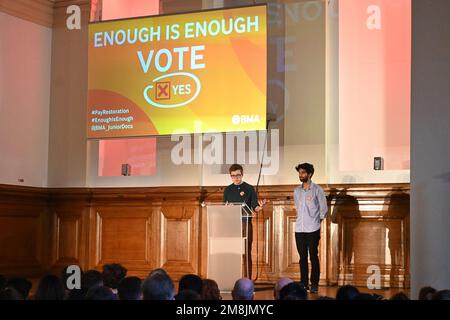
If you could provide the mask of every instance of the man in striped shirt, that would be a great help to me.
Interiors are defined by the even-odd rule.
[[[320,269],[318,253],[318,249],[320,237],[320,223],[325,218],[328,211],[327,202],[323,189],[319,186],[311,181],[314,171],[313,165],[308,163],[302,163],[295,167],[302,184],[294,190],[294,199],[297,215],[295,230],[296,245],[300,258],[299,262],[300,266],[301,282],[306,289],[309,289],[308,285],[309,280],[308,269],[308,251],[310,256],[311,266],[311,288],[310,292],[317,293],[320,274]]]

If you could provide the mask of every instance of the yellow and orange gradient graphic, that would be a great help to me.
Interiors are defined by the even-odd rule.
[[[127,20],[122,20],[91,24],[89,28],[88,133],[88,138],[104,138],[189,133],[261,130],[265,128],[266,114],[266,76],[267,52],[266,6],[249,7],[166,16],[160,16]]]

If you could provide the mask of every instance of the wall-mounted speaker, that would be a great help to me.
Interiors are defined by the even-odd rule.
[[[128,164],[122,164],[121,167],[121,174],[124,176],[130,176],[131,174],[131,166]]]
[[[374,157],[374,170],[383,170],[384,168],[384,162],[382,157]]]

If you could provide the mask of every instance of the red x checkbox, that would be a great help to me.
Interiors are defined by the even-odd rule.
[[[170,99],[170,82],[156,82],[156,87],[155,85],[156,90],[155,99],[158,100],[166,100]]]

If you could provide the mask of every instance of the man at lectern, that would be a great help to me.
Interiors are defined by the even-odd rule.
[[[234,164],[229,167],[229,172],[233,183],[225,188],[223,197],[225,203],[245,203],[248,207],[243,207],[243,210],[246,210],[245,214],[251,215],[248,209],[249,208],[257,212],[261,211],[267,200],[259,200],[253,186],[243,181],[243,167],[238,164]],[[252,222],[251,218],[243,218],[243,236],[247,236],[245,252],[244,264],[245,276],[251,280],[252,274],[252,255],[251,255],[253,232]]]

